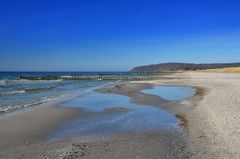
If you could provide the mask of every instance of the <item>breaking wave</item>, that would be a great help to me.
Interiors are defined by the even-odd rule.
[[[11,95],[18,94],[22,94],[26,92],[25,90],[21,90],[17,91],[13,91],[5,92],[0,92],[0,95]]]

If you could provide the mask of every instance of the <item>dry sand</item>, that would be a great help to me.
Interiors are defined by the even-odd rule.
[[[240,159],[240,74],[232,73],[208,73],[190,72],[186,72],[184,76],[190,79],[167,81],[150,81],[149,83],[161,85],[174,85],[195,86],[203,88],[206,90],[204,97],[201,101],[192,106],[192,109],[185,111],[189,124],[188,129],[189,133],[188,146],[189,150],[194,154],[194,158],[205,158],[203,154],[209,154],[213,158],[236,159]],[[194,103],[189,103],[189,101],[183,101],[182,104],[191,106]]]

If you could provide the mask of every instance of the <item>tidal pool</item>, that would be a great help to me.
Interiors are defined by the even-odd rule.
[[[150,89],[144,90],[141,92],[148,94],[159,96],[164,99],[171,100],[179,100],[190,97],[194,95],[195,91],[192,87],[176,86],[154,86],[154,87]]]
[[[121,133],[141,131],[156,130],[176,130],[178,121],[176,117],[168,112],[158,108],[146,105],[140,105],[131,103],[129,97],[119,95],[111,94],[102,94],[95,92],[93,92],[80,98],[60,104],[61,107],[68,108],[78,108],[95,115],[90,115],[86,117],[82,118],[78,118],[60,125],[54,132],[50,133],[47,137],[49,139],[58,139],[72,137],[89,136]],[[165,88],[163,89],[169,93],[172,91],[172,94],[182,94],[186,93],[184,89],[169,87],[170,91]],[[105,112],[104,109],[115,109],[123,108],[130,111],[118,112]],[[174,95],[178,97],[183,95]],[[178,91],[173,91],[174,90],[180,90]]]

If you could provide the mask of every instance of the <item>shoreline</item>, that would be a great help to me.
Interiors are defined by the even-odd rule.
[[[57,105],[52,105],[44,107],[39,107],[35,109],[25,112],[20,112],[6,117],[0,120],[0,125],[3,127],[1,123],[5,123],[5,129],[0,129],[0,137],[4,137],[6,140],[1,143],[0,150],[0,157],[9,158],[18,158],[23,154],[25,155],[30,153],[31,155],[26,158],[38,158],[42,153],[43,145],[49,148],[51,156],[54,153],[52,149],[60,149],[58,145],[64,145],[70,142],[70,143],[75,142],[70,139],[57,140],[53,141],[49,140],[45,140],[43,135],[53,130],[58,125],[64,122],[77,116],[79,117],[94,115],[94,112],[93,114],[79,110],[58,107]],[[92,145],[98,146],[99,141],[101,143],[103,138],[107,138],[110,143],[114,140],[118,140],[123,143],[125,147],[132,142],[132,144],[136,146],[139,145],[137,149],[135,149],[136,153],[140,149],[144,150],[146,145],[153,150],[149,150],[149,154],[145,151],[144,151],[150,158],[154,158],[156,154],[164,156],[172,156],[172,158],[182,158],[182,156],[187,156],[184,150],[184,141],[182,136],[177,132],[166,130],[151,131],[114,134],[103,136],[102,135],[94,137],[76,137],[77,142],[76,143],[80,142],[81,143],[85,138],[90,141],[95,137],[98,143],[92,142],[87,144]],[[162,104],[167,101],[162,99],[158,96],[150,95],[145,94],[144,100],[151,101],[154,97],[156,103],[161,102]],[[130,111],[125,109],[119,108],[114,108],[110,109],[105,109],[103,113],[108,113],[123,112]],[[146,85],[141,84],[133,87],[138,91],[143,90],[150,87]],[[113,147],[120,147],[119,143],[115,143],[110,146]],[[150,143],[142,143],[142,137],[145,140],[150,140]],[[129,152],[126,154],[131,156],[136,154]],[[14,136],[14,133],[7,133],[10,132],[15,132],[20,132]],[[154,145],[160,149],[158,150],[154,149],[153,146]],[[26,121],[31,121],[30,126]],[[126,90],[122,95],[127,92],[132,91]],[[122,154],[118,154],[118,156],[120,159]],[[116,85],[123,83],[116,83],[112,85]],[[133,86],[130,82],[128,86]],[[55,114],[50,118],[48,117],[52,115],[50,114]],[[172,147],[167,150],[165,149],[168,147]],[[36,152],[32,154],[29,151]],[[162,144],[158,144],[161,140]],[[50,149],[52,145],[54,148]],[[59,111],[59,114],[55,113]],[[101,151],[99,148],[97,151]],[[104,89],[109,87],[104,87]],[[114,151],[112,153],[116,154]],[[42,120],[42,116],[44,119]],[[51,121],[49,124],[49,120]],[[34,147],[35,151],[32,147]],[[141,102],[137,103],[140,104]],[[142,154],[144,156],[146,155]]]
[[[142,82],[118,83],[112,86],[103,88],[97,91],[103,93],[113,93],[131,97],[131,101],[140,104],[149,104],[166,110],[175,115],[183,114],[187,124],[181,126],[185,133],[177,141],[174,134],[168,136],[165,141],[164,136],[170,132],[149,132],[129,133],[120,135],[91,137],[89,138],[77,138],[73,140],[53,141],[48,141],[31,144],[23,145],[15,148],[0,152],[0,157],[18,158],[21,153],[27,158],[42,158],[46,156],[53,158],[61,158],[65,157],[82,158],[81,154],[86,158],[98,158],[111,159],[114,155],[114,158],[137,158],[155,158],[161,156],[174,154],[168,158],[211,158],[215,159],[224,158],[238,158],[240,155],[238,151],[239,144],[240,130],[239,125],[240,117],[237,112],[240,111],[238,107],[240,103],[239,94],[240,96],[240,75],[228,73],[212,73],[184,72],[188,79],[145,81]],[[157,96],[145,94],[140,91],[143,89],[151,88],[153,85],[176,86],[188,86],[196,88],[196,92],[195,96],[178,101],[169,101],[162,99]],[[165,150],[166,146],[170,148],[169,141],[175,141],[179,144],[175,144],[176,147]],[[142,150],[141,156],[136,152]],[[47,153],[42,152],[47,149]],[[181,123],[182,117],[179,117]],[[162,141],[164,144],[159,145]],[[74,157],[75,152],[77,155]]]
[[[42,151],[47,149],[49,151],[48,156],[60,154],[55,154],[55,150],[61,150],[63,145],[74,148],[73,144],[81,143],[85,140],[89,140],[85,145],[97,147],[105,141],[105,146],[106,148],[106,142],[111,148],[117,147],[123,151],[129,151],[124,148],[131,144],[138,147],[132,149],[134,153],[130,151],[125,154],[127,158],[131,155],[131,159],[140,149],[143,150],[143,154],[138,158],[142,158],[147,155],[150,159],[156,157],[156,154],[163,156],[173,156],[170,158],[182,158],[187,155],[184,150],[184,141],[182,136],[177,132],[166,130],[150,131],[126,133],[115,134],[102,136],[103,135],[92,137],[77,137],[73,140],[69,139],[55,140],[45,140],[43,135],[53,130],[58,125],[77,116],[80,117],[94,115],[94,113],[85,112],[80,110],[64,108],[62,108],[56,105],[49,105],[51,106],[41,107],[25,112],[19,112],[1,119],[0,120],[1,128],[5,127],[6,129],[0,129],[0,137],[4,137],[6,141],[1,142],[0,151],[0,157],[9,158],[21,158],[22,154],[26,158],[40,158],[46,154]],[[112,108],[110,109],[105,109],[102,114],[106,113],[125,112],[130,110],[119,108]],[[151,97],[155,99],[160,99],[161,103],[167,102],[157,96],[149,95],[143,98],[144,100],[148,99],[151,100]],[[139,91],[150,87],[145,85],[141,84],[133,87]],[[117,156],[117,158],[121,158],[123,154],[121,153],[118,154],[114,151],[110,152]],[[65,157],[72,153],[71,150],[64,150]],[[98,153],[102,152],[102,148],[98,148],[94,151]],[[103,158],[111,158],[108,153]],[[117,143],[111,143],[116,140],[124,145]],[[19,132],[16,136],[12,132]],[[26,121],[31,121],[30,126]],[[123,83],[116,83],[113,85],[118,85]],[[132,86],[131,82],[128,86]],[[152,146],[159,147],[157,149]],[[95,154],[92,158],[96,158]],[[147,150],[144,149],[147,145]],[[107,141],[104,140],[107,138]],[[103,89],[108,87],[104,87]],[[81,152],[73,152],[77,153]]]

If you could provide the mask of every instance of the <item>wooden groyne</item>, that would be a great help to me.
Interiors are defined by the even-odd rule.
[[[20,76],[20,79],[29,80],[113,80],[130,81],[140,81],[157,80],[170,80],[179,79],[183,79],[184,77],[179,76],[161,75],[155,76],[157,75],[146,75],[142,76],[130,75],[99,75],[97,76]]]

